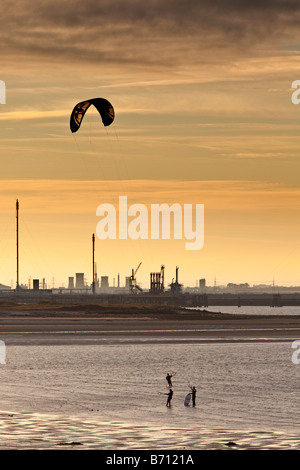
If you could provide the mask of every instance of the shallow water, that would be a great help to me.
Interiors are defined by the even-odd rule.
[[[281,315],[294,316],[300,315],[300,306],[284,306],[280,307],[260,306],[243,306],[239,307],[235,306],[216,306],[212,305],[208,307],[207,306],[206,310],[216,312],[228,313],[232,314],[247,315],[266,315],[279,316]],[[203,307],[197,307],[196,310],[203,310]],[[195,309],[195,308],[189,307],[186,309]]]
[[[222,448],[225,442],[234,440],[243,448],[300,448],[300,437],[298,431],[300,412],[298,386],[300,375],[300,365],[293,364],[291,343],[287,342],[269,343],[196,344],[133,344],[45,345],[7,346],[6,364],[0,366],[1,393],[0,400],[1,433],[0,448],[55,448],[72,443],[83,448],[122,449],[134,448],[145,449]],[[189,391],[189,385],[195,385],[197,389],[196,408],[183,406],[184,395]],[[171,408],[165,407],[168,389],[165,377],[167,372],[174,372],[173,387],[174,394]]]

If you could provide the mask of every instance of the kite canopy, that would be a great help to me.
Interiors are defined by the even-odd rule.
[[[95,98],[87,100],[81,102],[76,105],[73,110],[70,119],[70,128],[72,133],[76,132],[79,128],[86,112],[91,105],[94,105],[98,111],[101,117],[104,126],[109,126],[113,122],[115,114],[114,109],[110,102],[103,98]]]

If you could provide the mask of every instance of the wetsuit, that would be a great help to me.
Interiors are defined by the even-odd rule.
[[[170,406],[170,403],[172,399],[173,393],[173,392],[171,389],[168,394],[167,393],[168,397],[167,401],[166,406]]]
[[[168,383],[168,384],[171,388],[172,384],[172,380],[171,382],[172,375],[167,374],[166,379]]]
[[[192,402],[194,408],[195,405],[196,391],[195,387],[193,387],[192,390]]]

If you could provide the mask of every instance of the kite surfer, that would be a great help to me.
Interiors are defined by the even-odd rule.
[[[192,388],[191,386],[191,391],[192,405],[194,408],[195,404],[196,394],[196,389],[194,385]]]
[[[168,386],[171,387],[172,387],[172,383],[171,378],[174,376],[169,374],[169,372],[166,377],[167,383],[168,381]]]
[[[168,397],[167,401],[166,406],[170,407],[171,406],[171,402],[173,394],[173,392],[171,388],[170,391],[167,393],[166,394]]]

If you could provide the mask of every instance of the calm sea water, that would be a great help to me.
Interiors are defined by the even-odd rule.
[[[283,437],[298,430],[300,419],[300,403],[298,390],[300,375],[300,365],[293,365],[291,344],[287,342],[274,343],[190,344],[119,344],[7,346],[7,363],[0,368],[1,391],[0,406],[2,418],[0,448],[49,447],[76,440],[87,447],[108,448],[136,447],[141,448],[173,448],[205,445],[209,447],[216,438],[216,431],[225,432],[228,440],[237,433],[253,434],[257,437],[261,433],[279,433]],[[196,408],[184,407],[183,402],[190,385],[195,385],[197,390]],[[173,372],[173,393],[172,408],[166,408],[167,383],[165,377],[167,372]]]
[[[206,308],[209,311],[227,313],[235,314],[256,315],[300,315],[300,306],[284,306],[280,307],[260,306],[243,306],[239,307],[235,306],[210,306]],[[203,310],[203,307],[199,307],[198,310]]]
[[[0,398],[0,449],[57,449],[69,444],[71,448],[94,449],[222,449],[226,441],[236,441],[241,448],[300,449],[299,423],[300,419],[300,405],[299,392],[300,366],[292,362],[292,343],[288,341],[269,342],[265,340],[249,342],[198,343],[194,344],[181,337],[183,343],[175,345],[169,337],[165,343],[144,337],[119,336],[109,340],[105,338],[69,344],[43,344],[41,338],[34,343],[6,344],[6,364],[0,364],[1,393]],[[214,307],[209,310],[231,313],[298,315],[299,307],[272,308],[268,307]],[[186,408],[183,403],[185,395],[193,384],[197,388],[196,406]],[[173,398],[171,408],[166,407],[168,387],[165,377],[168,372],[173,374]]]

